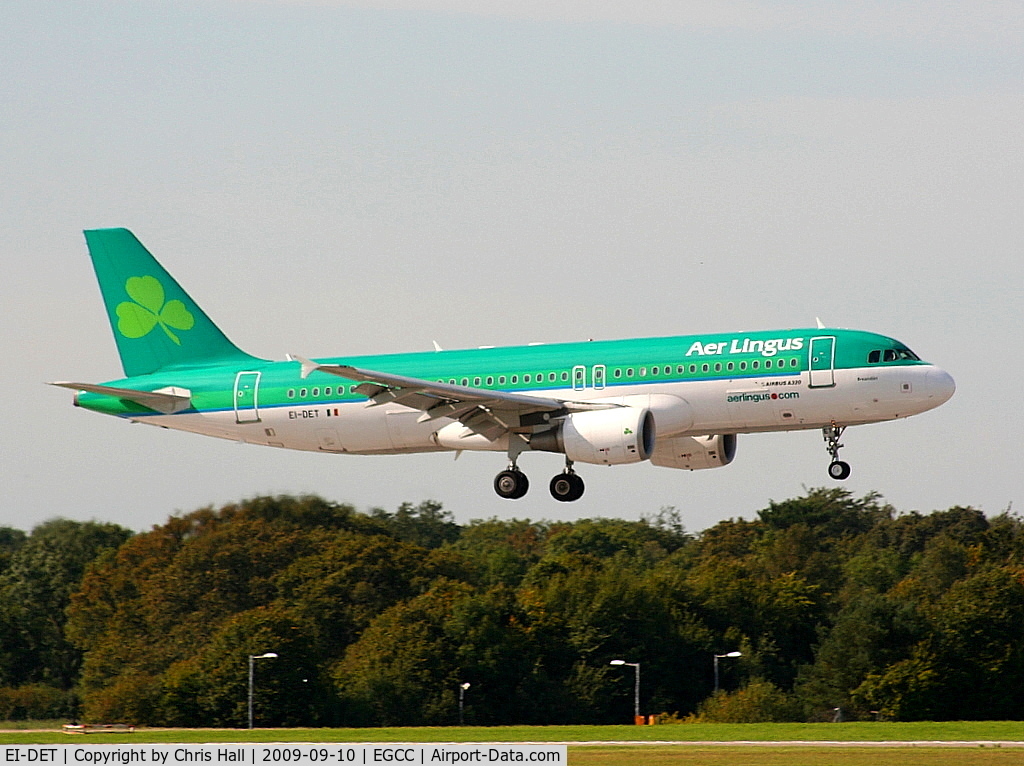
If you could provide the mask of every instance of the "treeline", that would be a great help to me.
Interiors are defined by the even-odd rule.
[[[632,720],[634,669],[609,664],[614,658],[641,664],[641,711],[692,720],[833,720],[838,710],[845,719],[1017,719],[1024,715],[1024,521],[1008,513],[991,518],[962,506],[930,514],[898,514],[875,494],[856,499],[842,489],[816,489],[799,498],[769,504],[754,521],[726,520],[696,536],[687,533],[675,508],[638,522],[598,518],[565,523],[491,519],[460,525],[433,502],[365,513],[315,497],[261,498],[177,517],[143,535],[105,524],[52,521],[26,534],[0,528],[0,717],[80,716],[87,721],[182,726],[245,726],[249,656],[273,652],[279,656],[255,661],[258,726],[439,725],[459,722],[459,685],[468,682],[463,716],[473,724],[611,723]],[[719,662],[721,691],[714,693],[713,654],[743,653]]]

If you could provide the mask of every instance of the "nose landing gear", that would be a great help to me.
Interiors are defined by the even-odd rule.
[[[829,476],[836,480],[845,480],[851,475],[851,468],[849,464],[839,459],[839,450],[844,446],[839,441],[846,427],[840,426],[833,420],[830,425],[823,428],[823,437],[826,443],[826,448],[832,459],[828,469]]]

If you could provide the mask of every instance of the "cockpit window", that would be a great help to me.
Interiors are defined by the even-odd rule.
[[[908,360],[911,361],[920,361],[919,357],[906,347],[890,349],[878,349],[870,351],[868,357],[868,363],[872,364],[876,364],[880,362],[891,362]]]

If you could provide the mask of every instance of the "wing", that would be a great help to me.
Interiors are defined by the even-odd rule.
[[[191,392],[186,389],[174,387],[165,388],[154,391],[147,391],[114,387],[76,382],[53,382],[52,385],[78,391],[82,391],[115,397],[127,400],[164,414],[173,414],[188,409],[191,405]]]
[[[594,404],[460,386],[338,364],[322,364],[293,354],[292,359],[301,363],[303,378],[317,371],[360,382],[355,391],[371,399],[368,407],[392,403],[423,411],[419,423],[441,418],[457,420],[472,432],[493,441],[507,433],[528,433],[572,412],[619,406],[607,403]]]

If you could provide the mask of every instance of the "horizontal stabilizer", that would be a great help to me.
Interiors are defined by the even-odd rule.
[[[166,414],[173,414],[191,408],[191,390],[177,387],[168,387],[152,391],[145,391],[76,382],[53,382],[52,385],[76,391],[81,391],[120,398],[139,404],[152,410]]]

